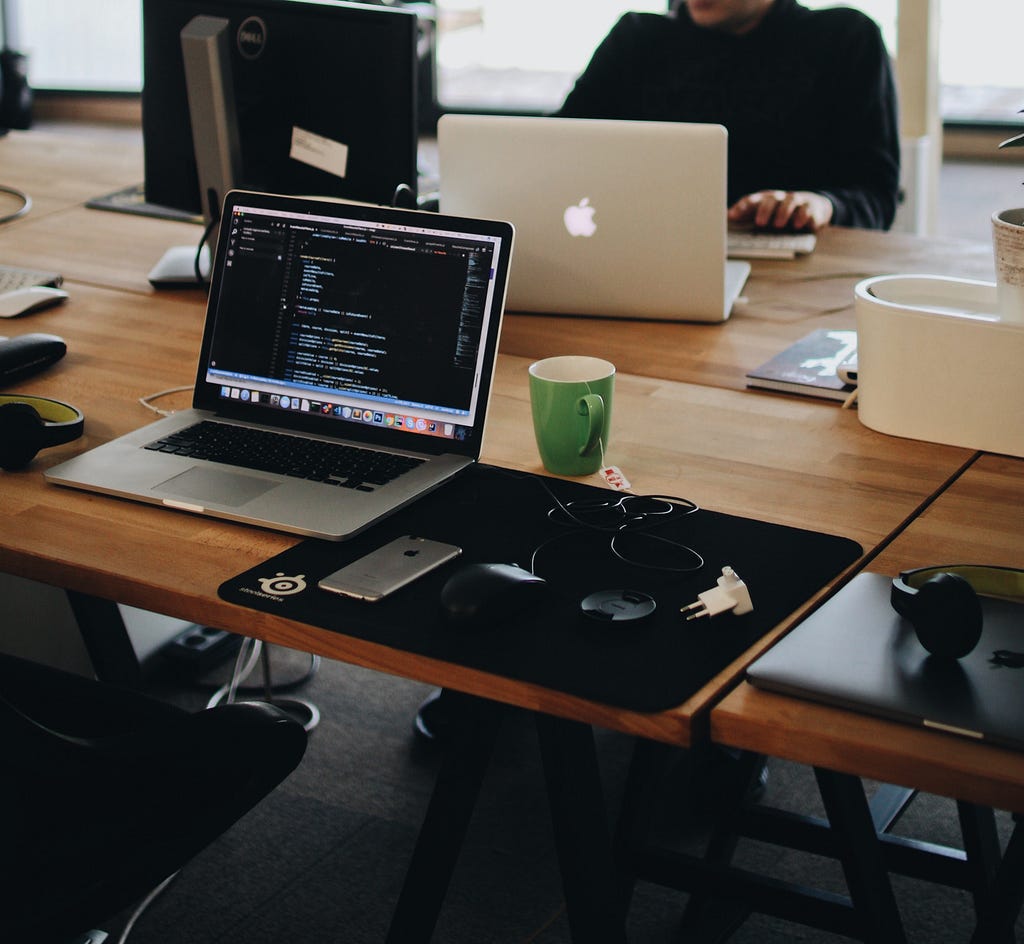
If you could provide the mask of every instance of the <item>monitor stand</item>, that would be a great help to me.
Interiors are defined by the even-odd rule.
[[[206,229],[199,246],[176,246],[168,250],[149,274],[149,281],[155,287],[206,286],[209,282],[212,252],[216,249],[222,201],[239,176],[240,152],[230,60],[229,21],[225,18],[200,15],[193,18],[181,31],[181,42],[200,195]]]
[[[197,274],[197,247],[186,245],[173,246],[167,250],[148,274],[148,280],[156,288],[208,287],[211,266],[209,245],[205,244],[198,251],[198,264],[199,270]]]
[[[88,208],[191,223],[202,224],[203,220],[202,214],[178,209],[148,202],[145,197],[145,184],[137,183],[87,200],[85,204]]]

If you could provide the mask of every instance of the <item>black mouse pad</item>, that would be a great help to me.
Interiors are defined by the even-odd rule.
[[[634,710],[657,711],[678,705],[862,554],[860,546],[849,539],[699,509],[692,512],[659,500],[631,498],[606,489],[481,465],[349,541],[340,544],[309,539],[224,583],[218,591],[225,600],[377,643]],[[543,602],[508,620],[466,628],[449,625],[439,604],[442,587],[457,568],[472,562],[514,562],[546,578],[551,591]],[[320,578],[406,533],[461,546],[462,557],[372,604],[331,594],[316,587]],[[728,565],[747,583],[754,609],[745,615],[726,614],[687,621],[679,610],[715,584]],[[657,603],[653,613],[638,622],[603,622],[583,614],[579,602],[595,592],[623,589],[648,595]],[[567,506],[580,521],[572,522],[558,505]]]

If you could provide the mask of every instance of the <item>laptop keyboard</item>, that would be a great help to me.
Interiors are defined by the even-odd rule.
[[[727,237],[727,254],[729,258],[739,258],[791,259],[813,252],[816,246],[816,236],[812,233],[778,233],[755,231],[729,230]]]
[[[146,444],[146,449],[321,482],[362,491],[371,491],[420,465],[425,460],[374,450],[211,421],[203,421],[165,438]]]
[[[61,278],[59,274],[14,266],[0,265],[0,294],[7,292],[38,285],[52,285],[56,286],[60,284]]]

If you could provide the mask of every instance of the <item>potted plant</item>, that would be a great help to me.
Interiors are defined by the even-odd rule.
[[[1000,314],[1003,320],[1024,323],[1024,208],[1014,208],[993,213],[993,237],[996,271],[997,294]],[[1024,132],[999,143],[999,148],[1024,147]]]
[[[1014,147],[1024,147],[1024,133],[1021,133],[1010,138],[1002,142],[998,145],[999,148]],[[1024,114],[1024,108],[1019,113]]]

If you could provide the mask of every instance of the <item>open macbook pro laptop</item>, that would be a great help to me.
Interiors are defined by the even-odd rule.
[[[181,411],[47,470],[48,481],[303,535],[341,541],[451,478],[479,457],[497,347],[513,234],[510,224],[370,206],[235,191],[226,198],[191,409]]]
[[[659,122],[448,114],[437,124],[441,207],[444,212],[509,220],[517,231],[516,265],[509,282],[508,310],[532,312],[714,322],[727,319],[750,271],[749,263],[726,260],[727,132],[721,125]]]

